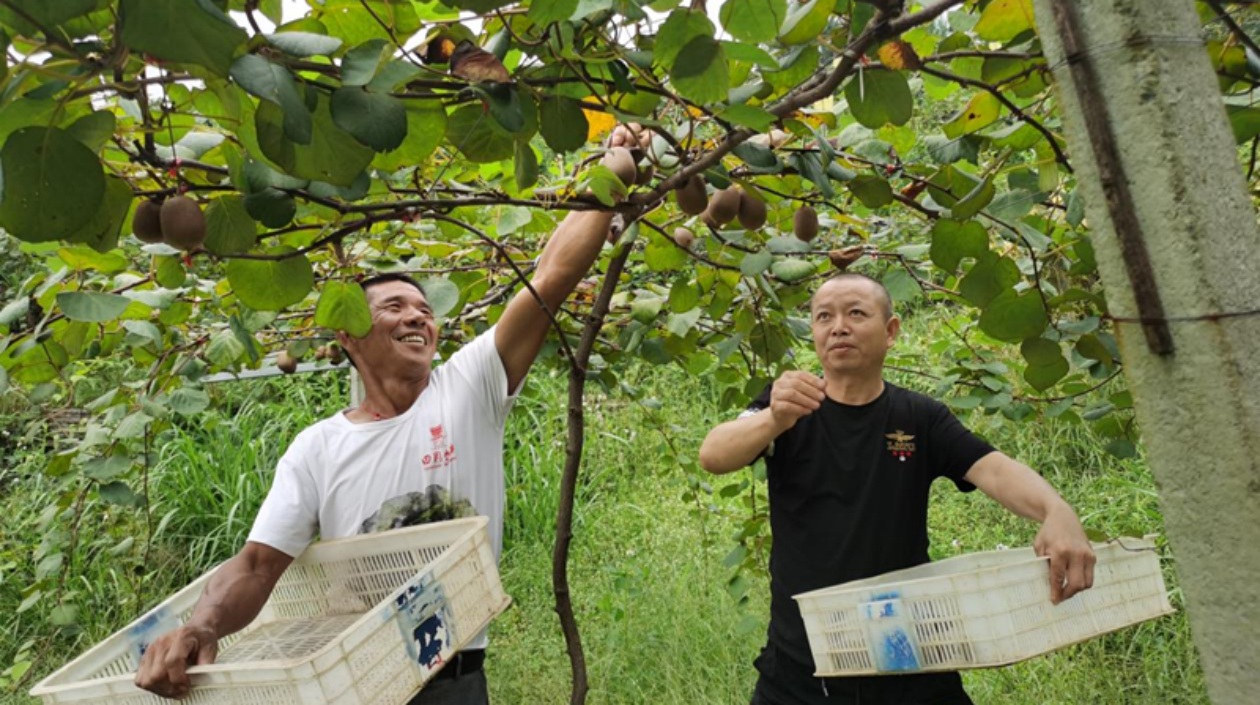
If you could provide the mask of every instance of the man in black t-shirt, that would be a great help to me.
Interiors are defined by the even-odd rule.
[[[974,436],[939,402],[883,381],[883,362],[900,329],[888,293],[879,282],[859,274],[845,273],[826,281],[811,300],[811,331],[824,376],[787,371],[738,418],[710,431],[700,450],[700,464],[712,473],[727,473],[766,457],[773,545],[770,562],[771,613],[767,644],[755,663],[760,674],[752,705],[831,705],[839,702],[866,705],[966,705],[971,703],[955,673],[817,679],[802,619],[793,595],[928,562],[927,509],[930,485],[937,477],[948,477],[962,492],[979,488],[1015,513],[1042,523],[1034,544],[1038,554],[1050,556],[1051,595],[1056,604],[1093,585],[1094,555],[1075,512],[1038,474]]]

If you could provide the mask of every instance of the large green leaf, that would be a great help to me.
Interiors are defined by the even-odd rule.
[[[56,297],[58,307],[69,320],[96,323],[104,322],[118,318],[130,306],[131,300],[123,296],[116,294],[93,292],[61,292]]]
[[[212,200],[205,210],[207,226],[207,236],[203,247],[210,252],[219,255],[240,253],[247,251],[254,246],[257,239],[258,228],[257,223],[246,209],[245,198],[235,195],[229,195]]]
[[[110,175],[106,177],[105,193],[93,218],[66,241],[85,244],[100,252],[107,252],[116,248],[122,226],[126,219],[133,197],[132,188],[124,179]]]
[[[443,277],[430,277],[420,281],[426,300],[431,308],[435,317],[441,318],[454,314],[460,298],[460,291],[458,286],[448,279]]]
[[[909,121],[913,113],[914,102],[907,80],[902,72],[880,69],[863,70],[850,80],[845,89],[845,94],[850,110],[857,121],[866,127],[877,129],[887,124],[904,125]]]
[[[66,132],[80,141],[92,152],[99,152],[102,148],[114,135],[117,125],[117,117],[111,112],[102,110],[89,113],[76,121],[66,128]]]
[[[231,77],[245,90],[258,98],[269,101],[282,108],[284,133],[289,140],[302,145],[310,144],[312,136],[312,117],[292,75],[286,68],[253,54],[246,54],[235,61],[230,68]]]
[[[514,141],[512,135],[506,131],[484,111],[480,105],[465,105],[450,115],[446,130],[447,140],[471,161],[477,163],[495,162],[511,157],[514,152]]]
[[[9,26],[15,27],[24,34],[34,34],[39,30],[26,19],[29,17],[45,27],[55,27],[71,19],[87,13],[94,9],[97,0],[11,0],[5,5],[12,5],[14,9],[7,7],[0,8],[0,21]]]
[[[362,171],[371,163],[374,152],[334,123],[330,109],[331,100],[321,92],[317,96],[311,143],[307,145],[297,144],[287,138],[282,126],[284,118],[283,111],[273,103],[264,101],[259,105],[255,118],[259,144],[264,154],[284,171],[293,176],[314,181],[321,181],[340,186],[350,186]]]
[[[300,255],[278,260],[233,259],[227,265],[228,280],[241,303],[256,311],[278,311],[302,301],[312,289],[314,283],[312,265],[305,256]],[[291,252],[291,248],[274,248],[260,253],[276,255]]]
[[[363,337],[370,331],[372,324],[371,312],[364,291],[358,283],[352,282],[331,281],[326,283],[317,303],[314,320],[316,324],[333,330],[344,331],[355,337]]]
[[[982,225],[974,221],[962,222],[942,218],[933,226],[930,256],[936,266],[950,273],[955,272],[964,257],[979,258],[988,251],[988,234]]]
[[[1021,352],[1028,363],[1024,371],[1024,379],[1038,391],[1043,391],[1051,387],[1070,372],[1070,365],[1062,353],[1058,343],[1042,338],[1029,338],[1021,345]]]
[[[540,114],[539,129],[548,146],[556,152],[563,153],[577,149],[585,144],[589,127],[587,118],[576,100],[560,96],[549,96],[544,98],[540,106]]]
[[[529,5],[528,18],[535,23],[541,26],[560,21],[570,19],[578,8],[579,0],[535,0]]]
[[[343,86],[365,86],[374,79],[381,65],[389,59],[392,52],[389,43],[383,39],[372,39],[351,49],[343,58],[341,64]]]
[[[974,28],[975,34],[982,39],[1000,42],[1010,41],[1023,32],[1035,28],[1032,0],[991,0],[982,13]]]
[[[670,80],[680,95],[698,104],[703,105],[726,101],[729,90],[729,68],[721,43],[711,37],[699,36],[687,43],[677,56],[670,73]]]
[[[349,45],[358,45],[370,39],[379,39],[392,42],[394,37],[401,39],[409,37],[420,29],[421,23],[414,5],[410,2],[399,2],[395,0],[321,0],[321,8],[316,10],[311,18],[317,20],[331,35],[342,39]]]
[[[247,41],[247,35],[237,24],[209,0],[121,0],[121,39],[130,49],[167,61],[200,65],[221,76],[227,76],[235,53]]]
[[[1006,342],[1017,342],[1039,335],[1046,327],[1048,320],[1041,298],[1036,291],[1029,291],[1019,295],[1012,291],[1007,291],[988,303],[982,312],[979,323],[981,330],[993,338]]]
[[[376,156],[372,166],[385,171],[394,171],[401,168],[421,165],[434,151],[446,132],[447,114],[440,103],[428,101],[412,101],[406,105],[407,137],[397,149]]]
[[[810,2],[800,5],[788,12],[780,30],[779,39],[783,44],[792,45],[816,41],[826,26],[829,17],[836,4],[836,0],[810,0]]]
[[[672,12],[663,24],[657,36],[653,57],[656,63],[668,71],[672,70],[680,53],[693,39],[700,37],[713,37],[715,28],[712,22],[703,12],[685,9],[677,9]]]
[[[64,131],[56,128],[28,127],[12,133],[0,151],[0,174],[3,184],[0,200],[0,223],[11,235],[28,242],[44,242],[73,237],[95,218],[105,194],[106,183],[101,162],[84,144]]]
[[[539,175],[539,166],[536,154],[528,142],[524,141],[516,141],[514,147],[515,151],[514,160],[514,177],[518,189],[528,189],[537,183]]]
[[[1013,260],[990,251],[981,255],[968,273],[959,284],[959,289],[962,296],[975,305],[982,308],[998,296],[1011,291],[1020,278],[1018,267]]]
[[[461,9],[470,11],[479,14],[487,14],[497,9],[510,5],[515,4],[516,0],[450,0],[449,5]]]
[[[341,39],[324,35],[307,32],[280,32],[267,36],[268,42],[290,55],[303,58],[318,55],[330,55],[336,52],[344,43]]]
[[[728,0],[722,5],[719,15],[721,23],[725,30],[738,40],[756,43],[766,43],[775,38],[787,15],[787,0]]]
[[[392,151],[401,145],[407,134],[407,114],[402,102],[390,95],[373,93],[356,87],[345,87],[333,92],[331,107],[332,116],[336,125],[351,134],[360,142],[379,152]]]

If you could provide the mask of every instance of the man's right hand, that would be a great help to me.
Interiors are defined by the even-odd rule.
[[[185,625],[156,639],[145,651],[135,681],[136,686],[165,698],[178,699],[187,696],[191,687],[187,672],[188,666],[213,664],[217,656],[218,648],[218,639],[211,629],[201,626]]]
[[[781,432],[790,429],[803,417],[819,409],[825,397],[825,381],[820,377],[801,371],[786,371],[774,382],[771,393],[770,410],[776,425]]]

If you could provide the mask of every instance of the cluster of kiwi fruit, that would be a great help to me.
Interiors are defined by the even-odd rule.
[[[767,207],[764,201],[750,194],[738,185],[715,191],[711,198],[707,193],[703,179],[698,175],[693,175],[675,190],[674,194],[677,205],[682,212],[689,215],[700,215],[703,222],[716,230],[737,219],[744,229],[751,230],[758,229],[765,225],[767,218]],[[811,207],[805,204],[795,212],[793,219],[793,234],[804,242],[810,242],[819,234],[819,222],[817,212]],[[689,248],[695,239],[691,231],[681,227],[674,230],[674,241],[681,246]]]
[[[133,218],[133,231],[140,240],[147,243],[165,243],[181,250],[191,252],[201,248],[206,238],[206,220],[198,202],[186,196],[178,195],[162,201],[145,199],[137,205]]]
[[[649,163],[640,166],[642,159],[641,150],[633,150],[629,148],[620,146],[609,149],[602,159],[601,164],[611,170],[618,178],[624,184],[628,187],[648,184],[655,175],[655,168]]]
[[[327,360],[333,365],[340,365],[344,360],[344,350],[333,341],[323,345],[316,346],[313,355],[316,360]],[[286,348],[277,354],[275,362],[277,368],[286,374],[293,374],[297,369],[300,357],[294,355]]]

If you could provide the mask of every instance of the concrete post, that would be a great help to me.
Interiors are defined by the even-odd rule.
[[[1193,631],[1214,704],[1252,703],[1260,689],[1260,314],[1260,236],[1215,76],[1201,39],[1202,29],[1191,0],[1035,0],[1036,21],[1049,64],[1054,68],[1058,100],[1111,314],[1122,319],[1150,316],[1149,291],[1155,291],[1158,320],[1117,323],[1122,359],[1153,471]],[[1130,218],[1119,206],[1115,181],[1106,187],[1109,151],[1118,158],[1123,184],[1131,196]],[[1079,55],[1065,58],[1064,7],[1074,13]],[[1135,238],[1149,256],[1147,295],[1133,255]],[[1068,60],[1089,62],[1095,79],[1081,80]],[[1100,135],[1114,141],[1115,150],[1108,150]]]

